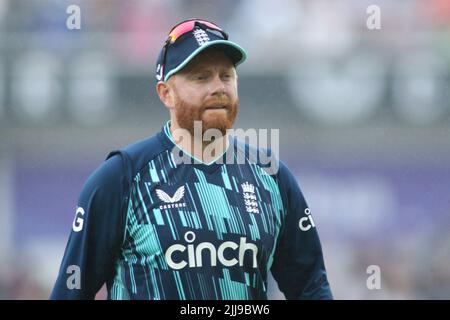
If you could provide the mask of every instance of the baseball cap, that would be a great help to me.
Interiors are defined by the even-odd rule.
[[[215,24],[206,20],[200,19],[190,19],[182,22],[173,27],[169,33],[168,37],[157,59],[156,72],[156,78],[158,81],[162,80],[167,81],[171,76],[179,71],[189,63],[193,58],[206,49],[213,47],[224,52],[228,56],[236,67],[245,60],[247,55],[245,51],[242,47],[228,39],[228,34],[221,28]]]

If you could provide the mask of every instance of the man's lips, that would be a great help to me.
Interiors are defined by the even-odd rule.
[[[218,105],[214,106],[210,106],[205,108],[205,110],[218,110],[225,109],[223,110],[227,109],[227,107],[223,105]]]

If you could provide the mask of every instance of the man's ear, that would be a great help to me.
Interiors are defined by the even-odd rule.
[[[160,81],[156,84],[156,91],[161,101],[168,109],[172,109],[174,106],[174,96],[173,87],[168,82]]]

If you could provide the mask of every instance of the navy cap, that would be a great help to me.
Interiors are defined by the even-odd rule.
[[[227,39],[221,34],[213,30],[196,25],[192,30],[180,36],[174,43],[170,43],[164,46],[158,57],[156,69],[156,78],[158,81],[162,80],[166,81],[174,74],[179,71],[184,67],[196,56],[207,48],[214,48],[223,51],[230,59],[235,66],[245,61],[247,55],[244,49],[237,44]],[[163,66],[164,55],[165,53],[165,66]]]

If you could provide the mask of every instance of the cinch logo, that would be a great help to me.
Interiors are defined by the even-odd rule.
[[[164,205],[160,205],[159,208],[160,210],[165,209],[173,208],[186,207],[186,203],[185,202],[181,203],[177,203],[183,198],[185,191],[185,186],[180,186],[182,187],[178,188],[173,197],[171,197],[166,193],[160,189],[156,189],[156,193],[159,199],[168,204]]]
[[[196,236],[194,232],[190,231],[187,231],[184,236],[185,241],[190,244],[186,246],[181,244],[174,244],[167,249],[165,256],[166,261],[170,268],[177,270],[185,268],[187,266],[190,268],[203,267],[202,252],[205,250],[209,251],[210,259],[210,266],[217,266],[217,259],[223,266],[230,267],[239,264],[239,266],[243,266],[245,253],[249,250],[252,255],[253,261],[253,268],[257,268],[257,257],[258,249],[256,245],[252,243],[247,243],[245,237],[240,237],[240,244],[230,241],[224,241],[217,249],[211,242],[202,242],[195,246],[192,244],[195,240]],[[224,251],[229,250],[236,251],[238,248],[238,258],[226,259],[224,256]],[[174,251],[183,252],[187,250],[187,258],[185,253],[183,256],[184,258],[178,262],[174,262],[173,257]]]
[[[302,217],[299,221],[299,228],[303,231],[307,231],[313,227],[315,227],[315,224],[313,219],[309,208],[307,208],[303,211],[306,215],[306,217]]]

